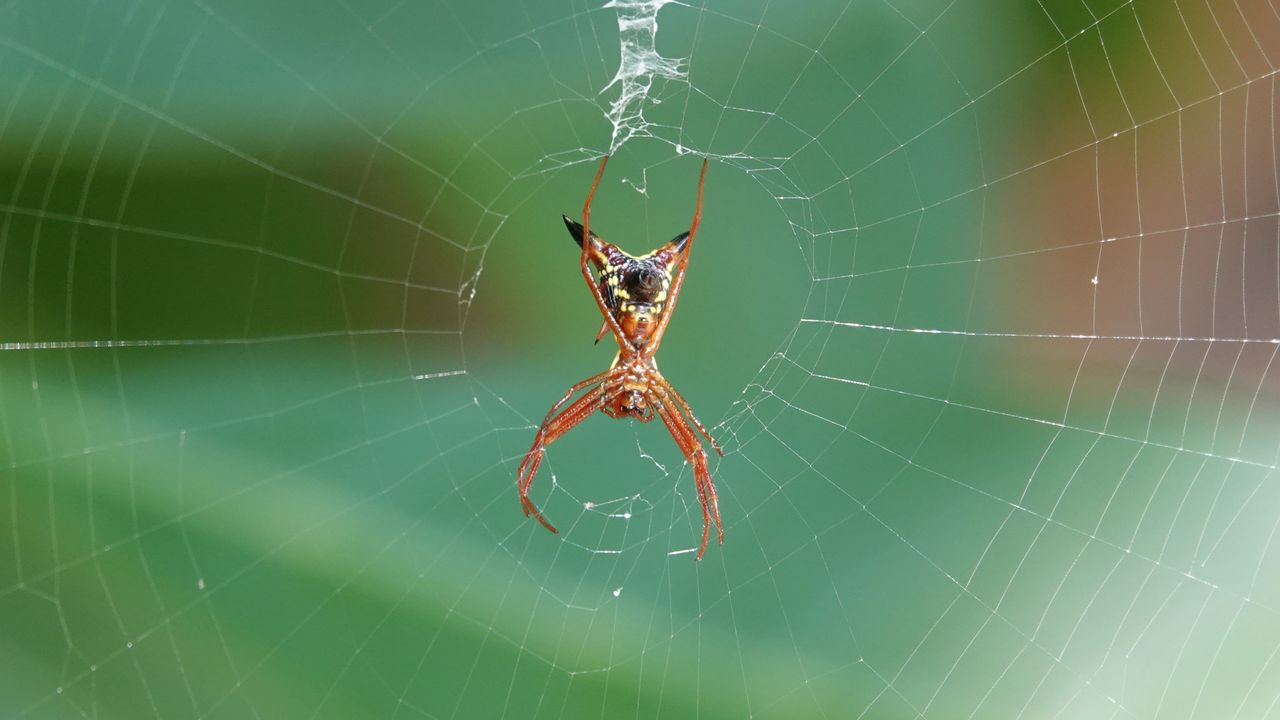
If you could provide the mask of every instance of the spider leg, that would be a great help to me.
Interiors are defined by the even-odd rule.
[[[612,368],[579,382],[570,387],[561,399],[555,403],[546,415],[539,429],[539,435],[541,435],[552,418],[560,407],[564,405],[574,394],[593,385],[600,383],[606,380],[610,374]]]
[[[689,418],[697,429],[716,451],[723,458],[723,451],[716,441],[694,413],[688,403],[669,381],[659,374],[657,378],[662,387]]]
[[[554,404],[544,418],[535,436],[534,448],[546,445],[543,440],[548,426],[557,412],[573,395],[582,390],[605,380],[611,372],[607,370],[603,372],[579,382],[569,388],[561,399]],[[518,478],[523,478],[534,453],[531,450],[522,462],[518,471]]]
[[[700,221],[702,206],[703,187],[707,168],[707,158],[703,159],[697,193],[696,207],[691,226],[681,259],[669,292],[669,299],[664,307],[655,329],[644,352],[650,358],[657,350],[661,342],[662,338],[679,296],[682,287],[688,260]]]
[[[604,155],[602,159],[598,170],[585,202],[583,212],[583,228],[580,259],[580,266],[581,272],[595,299],[599,310],[604,318],[605,324],[614,334],[620,348],[629,348],[629,343],[625,340],[625,336],[617,320],[610,311],[603,295],[596,281],[592,277],[588,264],[590,252],[596,250],[596,243],[593,242],[589,227],[590,209],[593,198],[603,174],[609,155]],[[603,335],[603,329],[597,337],[597,343]]]
[[[552,417],[568,398],[583,388],[599,383],[610,373],[607,371],[581,382],[571,388],[561,400],[553,406],[536,435],[532,446],[519,467],[517,479],[518,492],[523,511],[527,517],[532,515],[545,527],[553,533],[559,532],[541,514],[528,496],[531,485],[543,458],[545,447],[569,430],[573,428],[602,407],[605,394],[605,387],[597,387],[581,397],[558,414]]]
[[[723,545],[724,537],[716,492],[707,465],[707,456],[694,433],[670,399],[663,394],[654,393],[650,396],[658,401],[657,410],[672,436],[688,461],[692,464],[704,521],[704,528],[697,557],[699,561],[704,555],[712,521],[715,523],[719,543]]]

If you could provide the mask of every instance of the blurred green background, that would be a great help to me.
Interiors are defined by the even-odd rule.
[[[1280,699],[1280,560],[1273,542],[1280,514],[1280,344],[1275,98],[1280,19],[1261,3],[899,1],[674,3],[661,10],[657,51],[683,60],[688,81],[656,79],[641,105],[647,129],[616,151],[594,205],[592,229],[639,254],[688,227],[700,156],[710,157],[703,224],[660,363],[727,450],[713,465],[727,541],[693,561],[702,523],[690,471],[662,427],[593,418],[551,448],[533,490],[559,536],[521,517],[513,480],[539,420],[565,387],[608,366],[612,351],[590,344],[599,323],[559,214],[577,214],[612,129],[606,117],[620,55],[616,10],[581,2],[0,2],[0,716],[31,718],[1266,717]]]

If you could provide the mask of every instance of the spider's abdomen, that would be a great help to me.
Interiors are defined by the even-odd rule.
[[[617,322],[629,342],[637,347],[645,343],[653,333],[667,306],[674,273],[687,243],[688,233],[682,233],[653,251],[638,257],[630,255],[614,244],[604,241],[592,231],[589,248],[590,258],[598,271],[597,283],[609,312]],[[583,245],[583,226],[565,216],[564,221],[571,235],[579,245]]]
[[[644,342],[653,331],[664,310],[672,280],[672,253],[660,250],[640,258],[634,258],[614,247],[606,249],[607,262],[600,265],[599,283],[607,305],[628,338],[634,343]]]

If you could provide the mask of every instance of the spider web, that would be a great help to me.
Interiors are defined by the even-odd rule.
[[[1280,189],[1276,129],[1280,10],[1266,1],[665,3],[131,2],[67,5],[9,0],[0,6],[0,710],[18,718],[619,717],[1270,717],[1280,712],[1280,483]],[[520,516],[513,475],[545,410],[569,384],[607,367],[609,352],[589,344],[598,324],[557,213],[575,214],[602,152],[614,153],[594,206],[592,229],[638,253],[688,227],[700,156],[711,157],[702,227],[661,365],[726,448],[714,465],[727,542],[692,560],[703,525],[690,471],[662,427],[593,419],[552,445],[533,491],[559,536]]]

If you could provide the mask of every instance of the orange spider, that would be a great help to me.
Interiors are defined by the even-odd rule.
[[[591,203],[609,158],[604,155],[584,204],[582,225],[564,216],[567,228],[581,248],[580,267],[605,322],[596,337],[597,342],[611,330],[620,348],[610,369],[573,385],[547,413],[518,471],[518,493],[525,516],[532,515],[551,532],[557,532],[528,497],[529,489],[543,457],[545,447],[598,410],[613,418],[629,417],[646,423],[659,415],[692,468],[704,519],[704,528],[697,558],[702,559],[713,519],[721,545],[724,539],[716,493],[707,465],[707,455],[689,421],[722,457],[724,453],[693,413],[687,402],[659,372],[654,358],[680,293],[691,247],[699,224],[707,160],[703,160],[698,187],[696,208],[690,229],[650,253],[635,258],[589,231]],[[559,409],[575,394],[590,389],[557,415]],[[590,258],[600,275],[594,280],[588,268]]]

